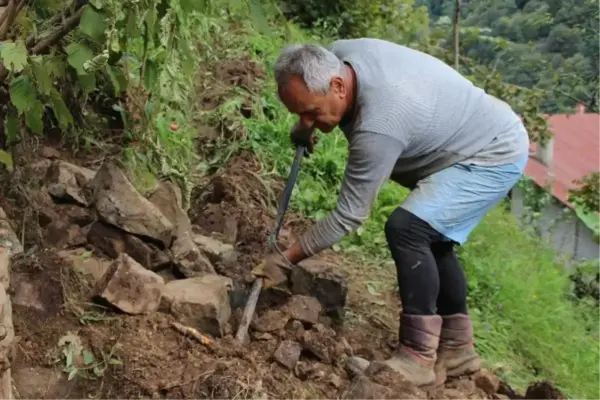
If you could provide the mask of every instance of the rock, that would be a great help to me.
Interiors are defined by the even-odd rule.
[[[389,399],[396,398],[391,388],[376,383],[364,375],[357,375],[357,376],[348,388],[342,398],[349,399]]]
[[[130,314],[145,314],[153,312],[157,310],[160,303],[162,291],[165,286],[162,278],[153,272],[146,269],[137,262],[131,257],[125,253],[121,253],[116,260],[112,262],[108,270],[97,284],[94,291],[96,296],[109,303],[123,312]]]
[[[39,154],[40,156],[45,158],[54,159],[60,158],[61,156],[60,152],[56,149],[52,147],[48,146],[44,146],[40,149]]]
[[[473,376],[473,380],[476,386],[481,389],[489,395],[496,393],[498,390],[500,385],[500,381],[498,377],[490,371],[484,370],[480,370]]]
[[[87,242],[86,236],[83,232],[82,229],[79,225],[73,224],[63,220],[58,219],[48,225],[45,229],[45,233],[44,237],[47,244],[58,249],[63,249],[84,246]]]
[[[1,321],[0,325],[5,330],[1,333],[3,337],[0,341],[0,354],[1,358],[0,363],[0,370],[5,370],[9,366],[12,359],[14,350],[13,347],[15,336],[12,313],[12,305],[10,297],[6,294],[6,290],[3,285],[0,289],[0,311]]]
[[[237,258],[237,254],[232,244],[224,243],[211,237],[198,234],[193,234],[193,241],[204,254],[208,256],[209,260],[214,263],[223,262],[232,262]]]
[[[209,274],[198,277],[172,281],[165,285],[165,289],[163,293],[164,299],[161,309],[168,310],[184,324],[198,329],[214,336],[222,336],[226,324],[231,314],[231,310],[229,302],[229,294],[232,284],[231,279],[223,276]]]
[[[334,373],[332,373],[329,377],[328,382],[337,389],[339,389],[342,385],[343,384],[342,379],[340,376]]]
[[[111,163],[106,163],[100,168],[91,184],[93,191],[93,203],[99,215],[104,221],[132,234],[151,238],[163,244],[167,249],[171,245],[174,228],[172,224],[153,203],[142,196],[117,166]]]
[[[38,287],[30,281],[31,277],[29,274],[17,274],[14,276],[11,288],[12,294],[12,303],[18,306],[35,309],[39,311],[45,311],[44,303],[42,301],[41,294]]]
[[[9,287],[10,279],[10,249],[0,246],[0,284],[4,287]]]
[[[78,249],[64,250],[58,251],[58,255],[72,264],[75,270],[91,278],[94,283],[100,280],[108,270],[113,260],[99,259],[83,248],[76,248]]]
[[[13,377],[18,397],[24,399],[61,398],[65,399],[70,397],[72,391],[75,387],[77,381],[73,380],[69,381],[66,374],[59,370],[55,369],[39,367],[33,368],[22,368],[16,369],[13,373]]]
[[[273,332],[278,331],[284,328],[289,320],[289,316],[280,310],[272,310],[270,309],[263,313],[259,316],[254,318],[251,322],[251,328],[257,331],[262,332]]]
[[[294,295],[289,300],[284,307],[285,312],[289,314],[291,318],[311,325],[317,323],[321,309],[321,305],[318,300],[312,297],[301,295]]]
[[[500,400],[506,400],[510,399],[510,397],[504,394],[495,393],[492,397],[493,399]]]
[[[318,380],[322,379],[325,375],[325,371],[327,368],[327,366],[319,362],[307,361],[299,361],[294,369],[294,372],[297,377],[304,380]]]
[[[162,182],[154,192],[149,197],[149,201],[157,207],[166,217],[175,228],[175,237],[171,249],[174,261],[178,269],[185,277],[189,278],[207,273],[214,274],[216,273],[213,266],[210,261],[200,250],[194,242],[192,234],[192,227],[188,217],[181,205],[181,193],[178,187],[170,182]]]
[[[265,332],[254,332],[254,330],[251,334],[254,340],[268,341],[274,339],[274,337],[272,334]]]
[[[74,165],[61,160],[55,160],[50,166],[46,173],[46,179],[48,187],[48,192],[55,200],[70,202],[76,202],[86,207],[89,203],[89,193],[87,193],[87,184],[94,179],[95,171]]]
[[[477,388],[475,382],[474,382],[470,379],[459,379],[455,380],[449,381],[446,383],[446,387],[456,389],[464,393],[473,393],[477,392]]]
[[[364,373],[370,365],[370,361],[362,357],[356,356],[352,356],[348,358],[345,366],[348,372],[353,375],[360,375]]]
[[[332,343],[328,340],[322,340],[324,337],[314,330],[306,331],[305,332],[302,339],[302,344],[304,348],[315,356],[320,360],[325,363],[331,363],[332,360],[330,354],[329,350]]]
[[[324,261],[316,259],[309,259],[300,263],[292,270],[290,278],[293,294],[297,294],[306,295],[314,297],[321,303],[324,313],[335,319],[339,320],[343,317],[348,289],[347,278],[339,272],[335,270],[333,266],[326,264]]]
[[[545,381],[541,381],[533,384],[528,387],[526,391],[525,398],[528,399],[568,399],[560,390],[553,386],[550,382]]]
[[[273,356],[276,361],[283,366],[290,370],[293,370],[300,357],[302,346],[298,343],[294,341],[288,340],[283,340],[278,347]]]
[[[151,243],[146,243],[138,237],[98,221],[92,224],[88,232],[87,237],[88,242],[108,256],[115,259],[119,254],[126,253],[134,259],[144,267],[154,271],[161,269],[170,264],[171,260],[168,254]]]
[[[3,209],[0,206],[0,247],[8,249],[9,253],[9,257],[12,257],[23,252],[23,247],[17,235],[13,229]]]
[[[292,337],[297,341],[301,341],[304,335],[305,330],[304,326],[302,322],[298,320],[293,320],[291,324],[289,329]]]

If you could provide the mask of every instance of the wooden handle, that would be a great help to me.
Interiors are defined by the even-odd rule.
[[[236,340],[241,344],[246,344],[248,337],[248,329],[254,314],[255,309],[263,284],[263,278],[257,278],[254,282],[242,317],[236,335]]]

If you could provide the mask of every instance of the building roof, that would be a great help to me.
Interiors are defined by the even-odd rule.
[[[545,187],[551,183],[552,195],[566,205],[572,208],[572,206],[568,201],[568,190],[578,187],[574,182],[591,172],[600,170],[600,113],[586,113],[580,104],[575,114],[556,114],[547,116],[551,130],[554,134],[553,139],[550,143],[553,147],[553,154],[548,167],[535,158],[537,144],[532,142],[530,148],[530,157],[525,173],[529,177],[539,185]]]

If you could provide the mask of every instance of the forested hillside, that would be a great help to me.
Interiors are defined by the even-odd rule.
[[[571,112],[577,103],[585,105],[588,110],[598,112],[599,61],[598,44],[599,33],[598,2],[593,0],[496,0],[466,1],[461,2],[460,25],[465,28],[480,28],[475,31],[465,29],[461,36],[461,52],[482,62],[491,63],[504,74],[506,80],[522,86],[539,88],[545,91],[543,110],[549,113]],[[433,25],[450,25],[456,5],[455,0],[418,0],[416,4],[427,5]]]

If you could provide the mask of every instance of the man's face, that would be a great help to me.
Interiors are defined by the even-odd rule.
[[[295,75],[290,78],[284,87],[279,88],[279,97],[283,103],[291,113],[297,114],[300,118],[301,124],[307,128],[316,128],[325,133],[329,133],[338,125],[346,110],[346,90],[342,77],[337,77],[331,80],[329,92],[325,95],[310,93],[300,76]]]

